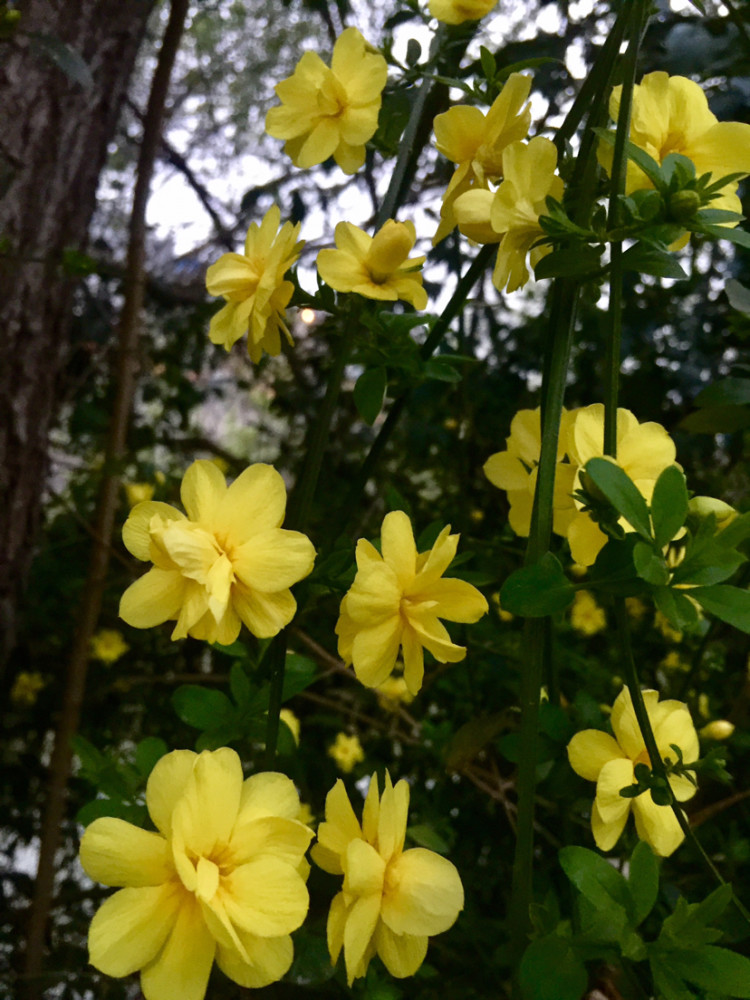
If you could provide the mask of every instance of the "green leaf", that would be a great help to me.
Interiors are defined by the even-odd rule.
[[[750,233],[740,228],[731,228],[723,226],[709,225],[696,225],[692,227],[692,231],[696,232],[715,239],[724,239],[729,241],[746,249],[750,249]]]
[[[62,70],[73,82],[77,83],[85,89],[89,89],[94,85],[93,77],[89,66],[78,51],[64,42],[56,35],[38,32],[31,32],[26,35],[33,50],[50,60]]]
[[[427,378],[445,382],[454,383],[460,382],[462,378],[461,374],[450,362],[447,357],[432,357],[424,364],[424,374]]]
[[[526,617],[543,617],[564,610],[573,602],[576,588],[565,577],[561,564],[553,554],[548,552],[536,564],[522,568],[514,572],[505,582],[501,590],[501,603],[504,610]]]
[[[579,1000],[586,990],[588,979],[586,967],[573,949],[570,940],[554,934],[531,942],[523,956],[520,967],[520,981],[524,997],[528,1000]]]
[[[480,46],[480,62],[485,79],[489,82],[493,82],[496,72],[496,65],[495,56],[484,46]]]
[[[694,992],[688,989],[679,971],[672,962],[672,954],[663,954],[657,946],[652,946],[649,950],[650,965],[655,987],[659,1000],[696,1000]]]
[[[695,405],[701,407],[719,405],[740,405],[750,403],[750,378],[727,377],[711,384],[702,390],[694,400]]]
[[[115,798],[101,797],[90,802],[79,809],[76,815],[76,821],[82,825],[87,826],[96,819],[104,817],[113,817],[122,819],[134,825],[142,827],[147,819],[147,810],[145,806],[137,803],[130,803]]]
[[[686,980],[714,994],[719,993],[734,998],[750,998],[750,959],[729,949],[708,945],[696,950],[681,950],[674,955],[681,974]]]
[[[223,692],[195,685],[182,685],[172,695],[172,704],[179,718],[188,725],[201,730],[213,730],[223,726],[232,725],[236,719],[236,711],[230,700]]]
[[[627,474],[615,463],[602,458],[593,458],[588,461],[585,467],[586,474],[611,504],[644,539],[651,540],[651,533],[649,511],[647,503]]]
[[[288,653],[286,657],[284,681],[282,693],[282,701],[285,702],[311,685],[317,678],[318,670],[314,661],[297,653]]]
[[[719,542],[724,546],[730,548],[735,548],[747,539],[750,535],[750,511],[736,517],[719,532],[716,537]]]
[[[420,846],[436,852],[440,854],[447,854],[450,849],[449,845],[431,826],[424,824],[418,824],[413,826],[408,826],[406,830],[407,835],[416,843]]]
[[[629,875],[627,885],[634,904],[634,922],[637,927],[651,911],[657,900],[659,887],[659,862],[648,844],[644,841],[639,841],[634,850],[630,860]]]
[[[750,289],[744,286],[737,279],[731,279],[726,282],[725,289],[730,304],[733,308],[746,315],[750,315]]]
[[[711,614],[744,632],[750,632],[750,592],[730,585],[720,585],[692,588],[690,594],[703,608]]]
[[[230,691],[235,702],[241,711],[249,702],[253,691],[252,686],[245,670],[241,663],[236,662],[231,665],[229,678],[230,684]]]
[[[718,405],[704,408],[689,415],[681,420],[678,425],[679,428],[694,433],[732,433],[750,427],[750,408],[744,406],[730,405]]]
[[[721,538],[717,537],[708,539],[699,546],[688,546],[684,559],[676,568],[672,577],[672,585],[689,584],[704,586],[712,586],[730,578],[746,560],[744,556],[723,544]]]
[[[657,479],[651,500],[650,508],[656,544],[661,548],[671,541],[685,522],[688,511],[688,496],[684,474],[675,464],[665,469]]]
[[[168,747],[165,741],[158,737],[146,737],[137,744],[135,754],[135,763],[138,770],[143,778],[147,778],[155,765],[168,751]]]
[[[665,585],[669,580],[670,574],[663,556],[655,551],[649,543],[639,542],[633,547],[633,560],[636,571],[639,577],[647,582],[657,586]]]
[[[687,275],[681,265],[669,252],[646,246],[641,242],[627,249],[622,257],[622,265],[623,269],[665,278],[680,279],[686,279]]]
[[[584,277],[592,275],[601,270],[600,249],[584,246],[578,246],[574,249],[567,248],[554,251],[542,257],[533,270],[537,280],[555,277]]]
[[[593,904],[596,909],[614,913],[621,910],[627,917],[633,912],[633,902],[626,882],[622,875],[602,856],[585,848],[574,846],[569,846],[561,849],[559,853],[559,861],[568,878],[581,894]]]
[[[354,388],[353,394],[355,405],[361,417],[368,425],[372,425],[381,411],[384,402],[387,385],[387,376],[386,369],[382,367],[365,370],[359,378]]]
[[[690,904],[682,897],[678,898],[673,912],[663,922],[657,944],[661,949],[678,950],[700,947],[714,942],[722,936],[722,931],[710,926],[724,911],[731,901],[733,893],[731,885],[724,885],[713,891],[705,900],[697,904]]]
[[[665,586],[655,588],[652,593],[656,606],[662,613],[673,627],[681,631],[690,629],[698,623],[698,612],[693,603],[681,592]]]

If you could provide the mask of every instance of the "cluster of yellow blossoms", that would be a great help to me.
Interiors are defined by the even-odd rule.
[[[256,989],[282,978],[293,960],[291,933],[302,924],[308,909],[306,852],[312,837],[293,782],[282,774],[260,773],[245,780],[237,753],[226,748],[211,752],[174,751],[161,759],[148,780],[146,804],[156,830],[152,833],[115,818],[96,819],[84,833],[80,858],[89,877],[119,889],[95,914],[88,937],[92,964],[119,978],[139,970],[145,1000],[202,1000],[214,961],[237,985]],[[137,559],[154,564],[121,598],[121,617],[138,629],[176,621],[172,635],[230,644],[244,625],[258,638],[271,638],[291,622],[297,607],[290,588],[311,572],[316,552],[304,533],[283,529],[287,493],[280,474],[269,465],[251,465],[230,486],[214,463],[197,460],[185,474],[180,495],[186,513],[148,497],[134,506],[123,528],[124,544]],[[451,927],[463,906],[462,882],[452,863],[423,848],[404,850],[410,786],[387,775],[381,796],[373,774],[360,823],[340,780],[329,793],[312,860],[344,881],[329,910],[327,935],[332,963],[343,952],[348,983],[363,976],[376,953],[395,977],[411,976],[425,959],[428,938]],[[394,510],[383,519],[380,550],[362,538],[356,547],[357,576],[342,601],[336,630],[340,655],[362,682],[393,703],[413,697],[422,686],[425,648],[439,663],[459,662],[467,649],[453,642],[443,622],[474,623],[488,611],[487,601],[471,583],[443,576],[457,553],[458,536],[445,527],[428,550],[419,553],[408,515]],[[435,244],[456,226],[474,242],[499,244],[493,279],[497,289],[518,290],[549,247],[539,244],[547,198],[563,198],[554,143],[529,135],[531,78],[514,72],[486,114],[471,106],[454,107],[434,119],[437,149],[457,166],[444,196]],[[386,60],[353,28],[346,29],[334,45],[330,68],[313,52],[305,52],[292,76],[275,86],[281,104],[268,112],[266,126],[299,168],[307,168],[331,158],[349,175],[359,170],[375,132],[387,75]],[[286,277],[303,249],[299,225],[283,222],[275,204],[248,232],[243,254],[227,253],[207,270],[207,288],[226,302],[210,323],[210,339],[228,349],[247,332],[250,359],[279,354],[295,284]],[[612,735],[591,729],[575,735],[567,748],[573,769],[596,784],[591,830],[601,850],[613,847],[633,811],[638,835],[664,856],[675,850],[684,835],[675,815],[644,792],[631,799],[619,793],[634,782],[636,765],[650,762],[627,689],[611,708]],[[660,162],[673,151],[691,158],[700,174],[750,170],[750,126],[717,122],[696,83],[653,72],[634,91],[631,140]],[[335,247],[319,251],[319,276],[334,290],[382,301],[402,300],[422,311],[427,305],[414,224],[390,219],[372,237],[347,221],[336,225]],[[607,539],[576,496],[586,461],[603,453],[604,408],[596,403],[562,415],[554,497],[554,531],[567,538],[575,562],[591,566]],[[539,410],[516,413],[504,450],[488,458],[484,473],[509,496],[511,528],[528,536],[541,442]],[[659,474],[675,460],[675,447],[663,427],[618,410],[617,461],[648,500]],[[698,759],[698,738],[686,707],[648,690],[643,695],[661,756],[669,763],[677,746],[686,764]],[[492,10],[496,0],[429,0],[430,14],[449,25],[477,19]],[[607,621],[589,594],[581,593],[572,614],[573,627],[592,635]],[[345,772],[365,758],[357,737],[340,733],[328,753]],[[685,777],[671,775],[669,784],[678,802],[690,798],[696,787]],[[737,210],[736,183],[729,183],[712,207]],[[650,183],[632,162],[626,179],[629,193]],[[611,148],[602,143],[599,159],[609,168]],[[616,119],[621,95],[616,87],[610,109]],[[390,677],[400,656],[404,677]],[[299,740],[299,722],[290,714],[288,722]]]
[[[96,912],[89,931],[89,959],[98,970],[117,978],[139,971],[145,1000],[203,1000],[213,962],[236,984],[255,989],[277,981],[289,970],[294,954],[290,934],[303,923],[310,903],[305,883],[310,869],[304,855],[314,834],[303,820],[304,811],[292,781],[280,773],[262,772],[244,780],[239,757],[232,749],[224,748],[211,752],[172,751],[156,764],[147,783],[146,800],[155,833],[113,817],[95,819],[85,831],[80,848],[81,865],[92,879],[119,889]],[[344,947],[348,982],[363,974],[376,951],[394,976],[411,976],[425,958],[428,937],[450,928],[463,905],[463,889],[454,865],[434,853],[420,848],[403,851],[410,792],[403,779],[393,788],[388,775],[382,800],[373,774],[360,828],[340,780],[329,794],[313,859],[328,872],[345,875],[344,888],[332,903],[327,927],[332,963]]]
[[[604,456],[604,408],[601,403],[564,412],[559,434],[555,483],[553,531],[568,539],[573,560],[583,566],[591,566],[608,539],[583,508],[583,502],[574,495],[581,487],[580,471],[590,459]],[[506,440],[506,449],[491,456],[484,465],[485,474],[494,485],[506,491],[510,505],[509,522],[516,534],[526,537],[529,533],[537,470],[541,448],[540,410],[519,410],[511,424],[511,434]],[[655,422],[640,423],[630,411],[620,408],[617,421],[617,463],[633,481],[646,500],[650,500],[656,481],[663,470],[675,462],[676,450],[673,442],[663,427]],[[623,518],[620,524],[626,532],[632,529]]]

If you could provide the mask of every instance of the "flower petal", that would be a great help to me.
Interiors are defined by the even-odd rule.
[[[146,1000],[204,1000],[216,948],[216,943],[205,925],[199,905],[191,895],[184,894],[173,930],[161,952],[153,963],[142,970],[141,977],[141,987]]]
[[[457,870],[451,862],[431,851],[421,848],[415,848],[405,852],[391,862],[388,870],[381,912],[383,921],[397,934],[431,935],[443,932],[452,926],[464,904],[463,887]]]
[[[125,546],[132,555],[143,561],[147,561],[151,559],[150,550],[151,545],[150,526],[153,518],[157,516],[166,521],[185,521],[185,516],[180,511],[168,504],[157,501],[144,501],[133,507],[122,529],[122,535]]]
[[[285,775],[275,772],[261,772],[251,776],[243,784],[236,830],[247,823],[266,816],[282,817],[288,819],[296,819],[300,809],[299,795],[291,779]]]
[[[175,883],[171,882],[158,886],[122,889],[106,900],[96,913],[90,926],[88,941],[90,962],[96,968],[108,975],[119,978],[141,969],[154,959],[173,928],[180,907],[187,897]]]
[[[102,817],[93,821],[84,832],[80,847],[80,860],[85,872],[93,880],[111,886],[127,886],[131,887],[158,886],[168,881],[175,873],[168,844],[163,836],[137,827],[121,819],[112,817]]]
[[[397,510],[388,513],[382,522],[381,533],[382,555],[384,560],[393,570],[399,585],[403,589],[413,580],[416,572],[417,551],[410,519],[405,512]]]
[[[586,730],[575,734],[569,743],[567,748],[570,765],[577,774],[589,781],[596,781],[603,766],[610,761],[625,756],[616,740],[608,734],[597,730]]]
[[[340,860],[351,840],[362,837],[362,830],[353,810],[343,781],[339,778],[327,795],[325,807],[325,821],[318,827],[318,841],[312,852],[313,861],[331,874],[343,875],[343,868]]]
[[[428,937],[409,934],[395,934],[381,919],[377,926],[374,940],[377,952],[390,974],[397,978],[403,978],[413,975],[421,965],[427,953]]]
[[[236,927],[263,938],[272,938],[287,934],[299,927],[305,919],[309,905],[309,896],[303,879],[293,866],[277,858],[266,855],[239,866],[223,878],[220,893],[226,913]]]
[[[395,665],[402,634],[402,624],[400,616],[394,615],[381,624],[362,629],[355,637],[352,648],[352,663],[358,679],[367,687],[377,687],[389,676]]]
[[[261,988],[281,979],[289,969],[293,960],[293,945],[291,937],[287,935],[274,938],[262,938],[240,931],[239,936],[249,960],[245,962],[235,948],[219,945],[217,952],[217,964],[224,973],[237,984],[246,988]]]
[[[137,628],[150,628],[177,617],[185,597],[186,580],[178,570],[165,570],[154,567],[128,587],[122,596],[119,608],[119,616],[128,624]]]
[[[633,762],[629,759],[621,757],[609,761],[602,766],[597,782],[596,803],[600,817],[606,824],[617,820],[629,811],[632,800],[621,795],[620,791],[634,783],[634,771]]]
[[[387,862],[393,856],[401,853],[404,843],[408,813],[410,792],[408,783],[403,779],[397,782],[395,788],[391,782],[390,775],[386,771],[385,786],[380,802],[377,839],[379,853]]]
[[[191,856],[208,857],[228,843],[238,814],[243,779],[242,768],[237,752],[223,746],[215,751],[202,751],[195,762],[192,773],[174,810],[172,818],[172,839],[176,862],[180,850],[187,850]]]
[[[172,814],[177,803],[182,796],[188,783],[198,756],[195,752],[187,750],[175,750],[163,756],[153,768],[147,782],[146,793],[146,802],[149,814],[157,829],[167,838],[171,837]]]
[[[620,816],[606,822],[602,819],[595,800],[592,811],[591,820],[592,831],[596,845],[601,851],[607,851],[613,848],[621,835],[627,821],[629,809]]]
[[[639,837],[650,845],[656,854],[665,857],[671,855],[682,842],[684,838],[684,834],[671,807],[658,805],[653,802],[650,792],[645,792],[632,800],[637,833]]]
[[[344,953],[348,985],[351,986],[355,977],[364,975],[366,971],[362,966],[375,931],[380,913],[380,894],[374,894],[357,900],[348,912],[344,932]]]
[[[303,858],[314,832],[304,824],[296,820],[273,816],[267,816],[253,819],[244,823],[239,822],[235,825],[230,846],[232,862],[237,865],[243,864],[261,854],[275,857],[293,866],[298,865]]]
[[[217,514],[216,528],[227,535],[233,545],[238,547],[255,535],[280,526],[284,518],[287,497],[285,483],[279,472],[272,466],[261,463],[255,463],[242,472],[229,487],[224,496]]]
[[[190,521],[208,525],[213,524],[218,507],[226,491],[226,482],[224,476],[215,463],[208,460],[196,460],[187,470],[181,483],[181,500]]]
[[[272,593],[287,589],[311,573],[315,557],[315,550],[309,538],[300,532],[273,528],[255,535],[236,550],[232,561],[234,571],[244,585],[256,591]]]
[[[453,622],[474,623],[488,611],[487,601],[477,588],[465,581],[451,578],[441,578],[425,586],[421,586],[417,589],[408,588],[405,595],[419,601],[434,602],[438,605],[433,609],[437,616]]]
[[[378,894],[382,892],[386,863],[377,850],[364,840],[355,838],[347,846],[343,864],[345,875],[343,890],[346,896],[368,896],[372,894]]]
[[[292,620],[296,611],[296,601],[289,590],[282,590],[276,593],[267,594],[248,589],[241,584],[237,584],[233,587],[232,600],[236,611],[241,619],[253,634],[259,638],[269,638],[274,636]]]

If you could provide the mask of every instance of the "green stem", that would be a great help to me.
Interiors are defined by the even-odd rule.
[[[626,146],[630,133],[635,78],[644,18],[644,3],[640,0],[633,5],[633,16],[630,27],[628,48],[623,59],[623,76],[611,171],[608,218],[608,227],[611,231],[618,225],[620,218],[620,198],[625,193],[627,170]],[[612,244],[609,312],[609,335],[606,346],[605,377],[604,453],[613,457],[617,455],[617,417],[621,355],[623,257],[622,242],[618,241]]]
[[[386,194],[377,213],[374,225],[376,231],[381,228],[388,219],[395,217],[397,209],[404,200],[408,181],[412,173],[412,163],[421,150],[416,148],[416,142],[428,100],[436,81],[430,76],[425,76],[422,80],[405,130],[400,142],[398,155]],[[437,58],[444,36],[444,30],[439,28],[432,40],[430,55],[431,60]]]
[[[412,388],[403,391],[392,404],[388,414],[369,450],[342,504],[340,516],[337,520],[336,533],[339,534],[350,518],[362,493],[395,429],[398,422],[411,396]],[[420,350],[420,357],[425,361],[429,359],[437,348],[453,320],[460,311],[473,287],[486,268],[492,254],[496,249],[494,245],[489,245],[482,248],[459,282],[445,309],[434,325]]]

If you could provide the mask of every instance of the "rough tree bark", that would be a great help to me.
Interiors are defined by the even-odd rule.
[[[75,282],[60,266],[65,248],[83,248],[95,201],[98,178],[154,0],[21,0],[20,30],[0,49],[0,106],[3,110],[0,134],[0,286],[0,582],[0,671],[16,639],[18,603],[33,553],[48,462],[48,436],[61,396],[61,376],[69,347],[72,294]],[[93,84],[87,88],[73,80],[28,42],[33,32],[56,37],[80,53],[92,72]]]

